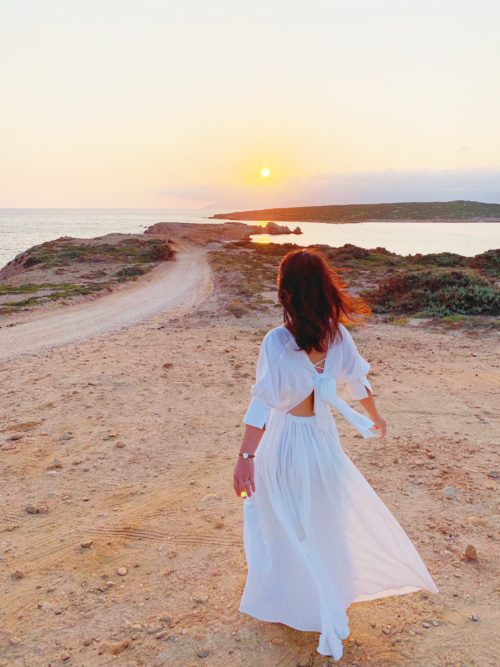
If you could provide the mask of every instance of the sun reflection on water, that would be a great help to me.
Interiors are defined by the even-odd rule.
[[[267,234],[261,234],[259,235],[252,235],[251,238],[252,242],[262,244],[268,244],[272,242],[271,236]]]

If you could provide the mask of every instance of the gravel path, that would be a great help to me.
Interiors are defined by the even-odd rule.
[[[179,314],[185,313],[205,299],[212,289],[211,275],[204,249],[195,247],[179,251],[173,261],[161,264],[129,286],[91,301],[52,310],[29,313],[13,322],[7,322],[0,327],[0,362],[62,345],[91,338],[104,333],[133,325],[166,310]]]

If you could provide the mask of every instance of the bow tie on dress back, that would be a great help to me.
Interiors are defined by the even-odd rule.
[[[370,429],[374,426],[374,422],[369,418],[353,409],[347,402],[338,396],[337,391],[337,384],[335,378],[326,376],[324,373],[319,373],[314,383],[315,399],[315,409],[318,427],[323,430],[327,430],[330,423],[330,417],[328,405],[334,406],[359,432],[365,438],[374,437],[375,433]]]

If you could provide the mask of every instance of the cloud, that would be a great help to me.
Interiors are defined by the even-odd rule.
[[[303,179],[293,179],[280,186],[265,185],[233,187],[199,185],[156,189],[155,194],[178,198],[195,206],[219,210],[243,210],[253,208],[341,204],[384,203],[406,201],[446,201],[460,199],[494,203],[500,203],[500,169],[458,170],[391,170],[374,172],[326,173]]]

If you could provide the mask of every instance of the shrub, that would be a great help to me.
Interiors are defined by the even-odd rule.
[[[141,266],[133,265],[135,266],[126,267],[117,272],[116,276],[117,276],[119,280],[123,280],[129,278],[137,277],[137,276],[145,274],[146,270]]]
[[[419,253],[409,256],[408,259],[411,263],[425,265],[431,265],[439,267],[458,267],[467,266],[469,262],[469,258],[455,253],[447,252],[440,253],[435,253],[423,254]]]
[[[494,277],[500,277],[500,249],[492,249],[475,256],[470,262],[470,266]]]
[[[361,294],[372,304],[374,312],[414,313],[424,311],[430,315],[441,317],[454,314],[485,315],[500,315],[500,291],[485,279],[465,271],[447,271],[427,270],[429,271],[413,272],[391,276],[382,281],[377,290]]]

